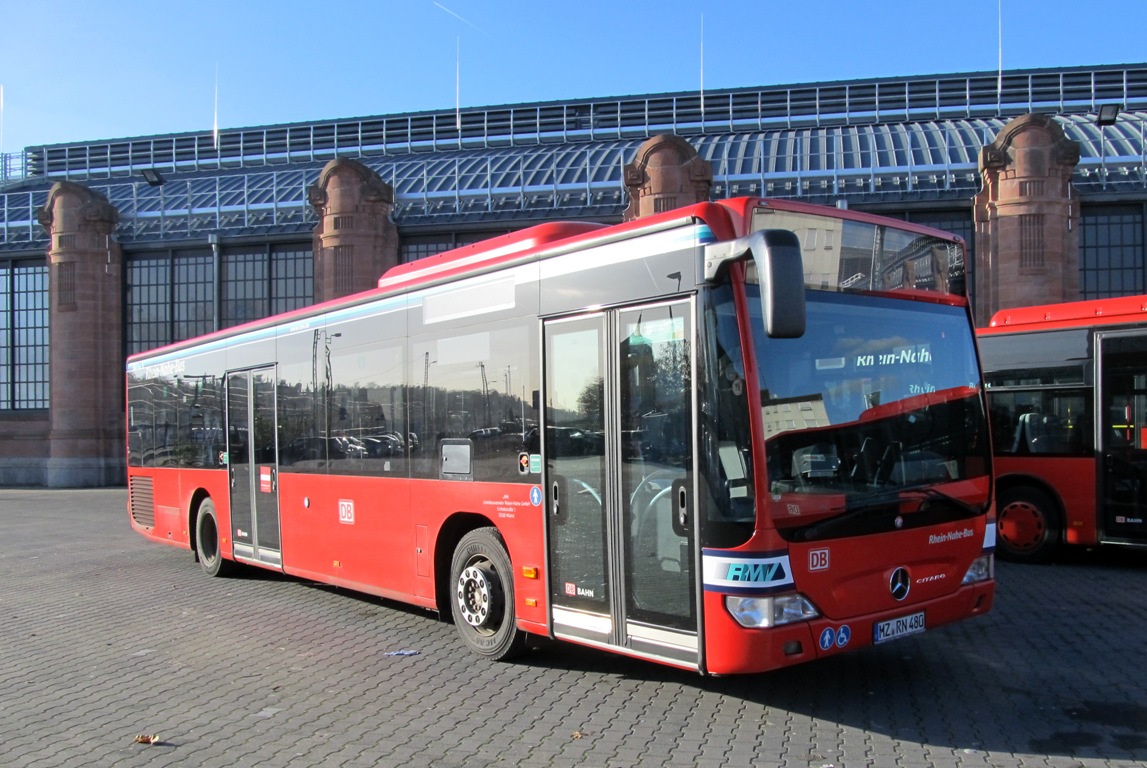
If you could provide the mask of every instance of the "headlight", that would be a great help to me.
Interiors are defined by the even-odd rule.
[[[819,612],[808,599],[798,593],[785,595],[766,597],[748,597],[726,596],[726,607],[735,620],[743,627],[752,628],[761,628],[774,627],[818,617]]]
[[[962,584],[966,585],[988,580],[994,577],[994,554],[986,554],[980,556],[971,564],[962,581]]]

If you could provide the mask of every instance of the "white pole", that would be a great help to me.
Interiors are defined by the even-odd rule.
[[[704,98],[704,20],[702,12],[700,22],[700,103],[701,117],[702,125],[704,122],[704,113],[705,109]]]
[[[998,0],[998,66],[997,89],[997,110],[999,111],[1002,105],[1002,4],[1003,0]]]
[[[218,105],[219,80],[218,75],[218,61],[216,64],[215,81],[214,104],[213,142],[214,150],[218,153],[220,144],[219,134]]]

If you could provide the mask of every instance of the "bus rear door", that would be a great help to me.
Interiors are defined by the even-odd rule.
[[[278,454],[276,416],[276,388],[275,367],[270,367],[227,373],[228,466],[230,485],[231,533],[236,558],[281,568],[282,564],[278,494]]]

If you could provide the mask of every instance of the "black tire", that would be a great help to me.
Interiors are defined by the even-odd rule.
[[[497,661],[507,660],[519,655],[526,649],[527,634],[516,628],[512,566],[502,538],[494,527],[474,529],[461,539],[454,552],[451,568],[451,605],[455,626],[468,648],[480,656]]]
[[[203,571],[208,575],[214,577],[221,577],[229,575],[234,570],[234,563],[225,559],[222,555],[220,549],[220,539],[218,521],[214,503],[210,498],[206,498],[201,503],[197,511],[195,532],[196,552],[197,558]]]
[[[1033,486],[1015,486],[1000,492],[997,504],[997,549],[1002,559],[1019,562],[1034,563],[1045,563],[1053,559],[1060,549],[1063,538],[1063,522],[1059,508],[1049,494]]]

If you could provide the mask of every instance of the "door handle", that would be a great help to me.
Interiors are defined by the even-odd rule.
[[[675,534],[680,537],[686,538],[690,536],[691,522],[691,501],[686,478],[674,480],[672,489],[673,497],[673,512],[672,527]]]

